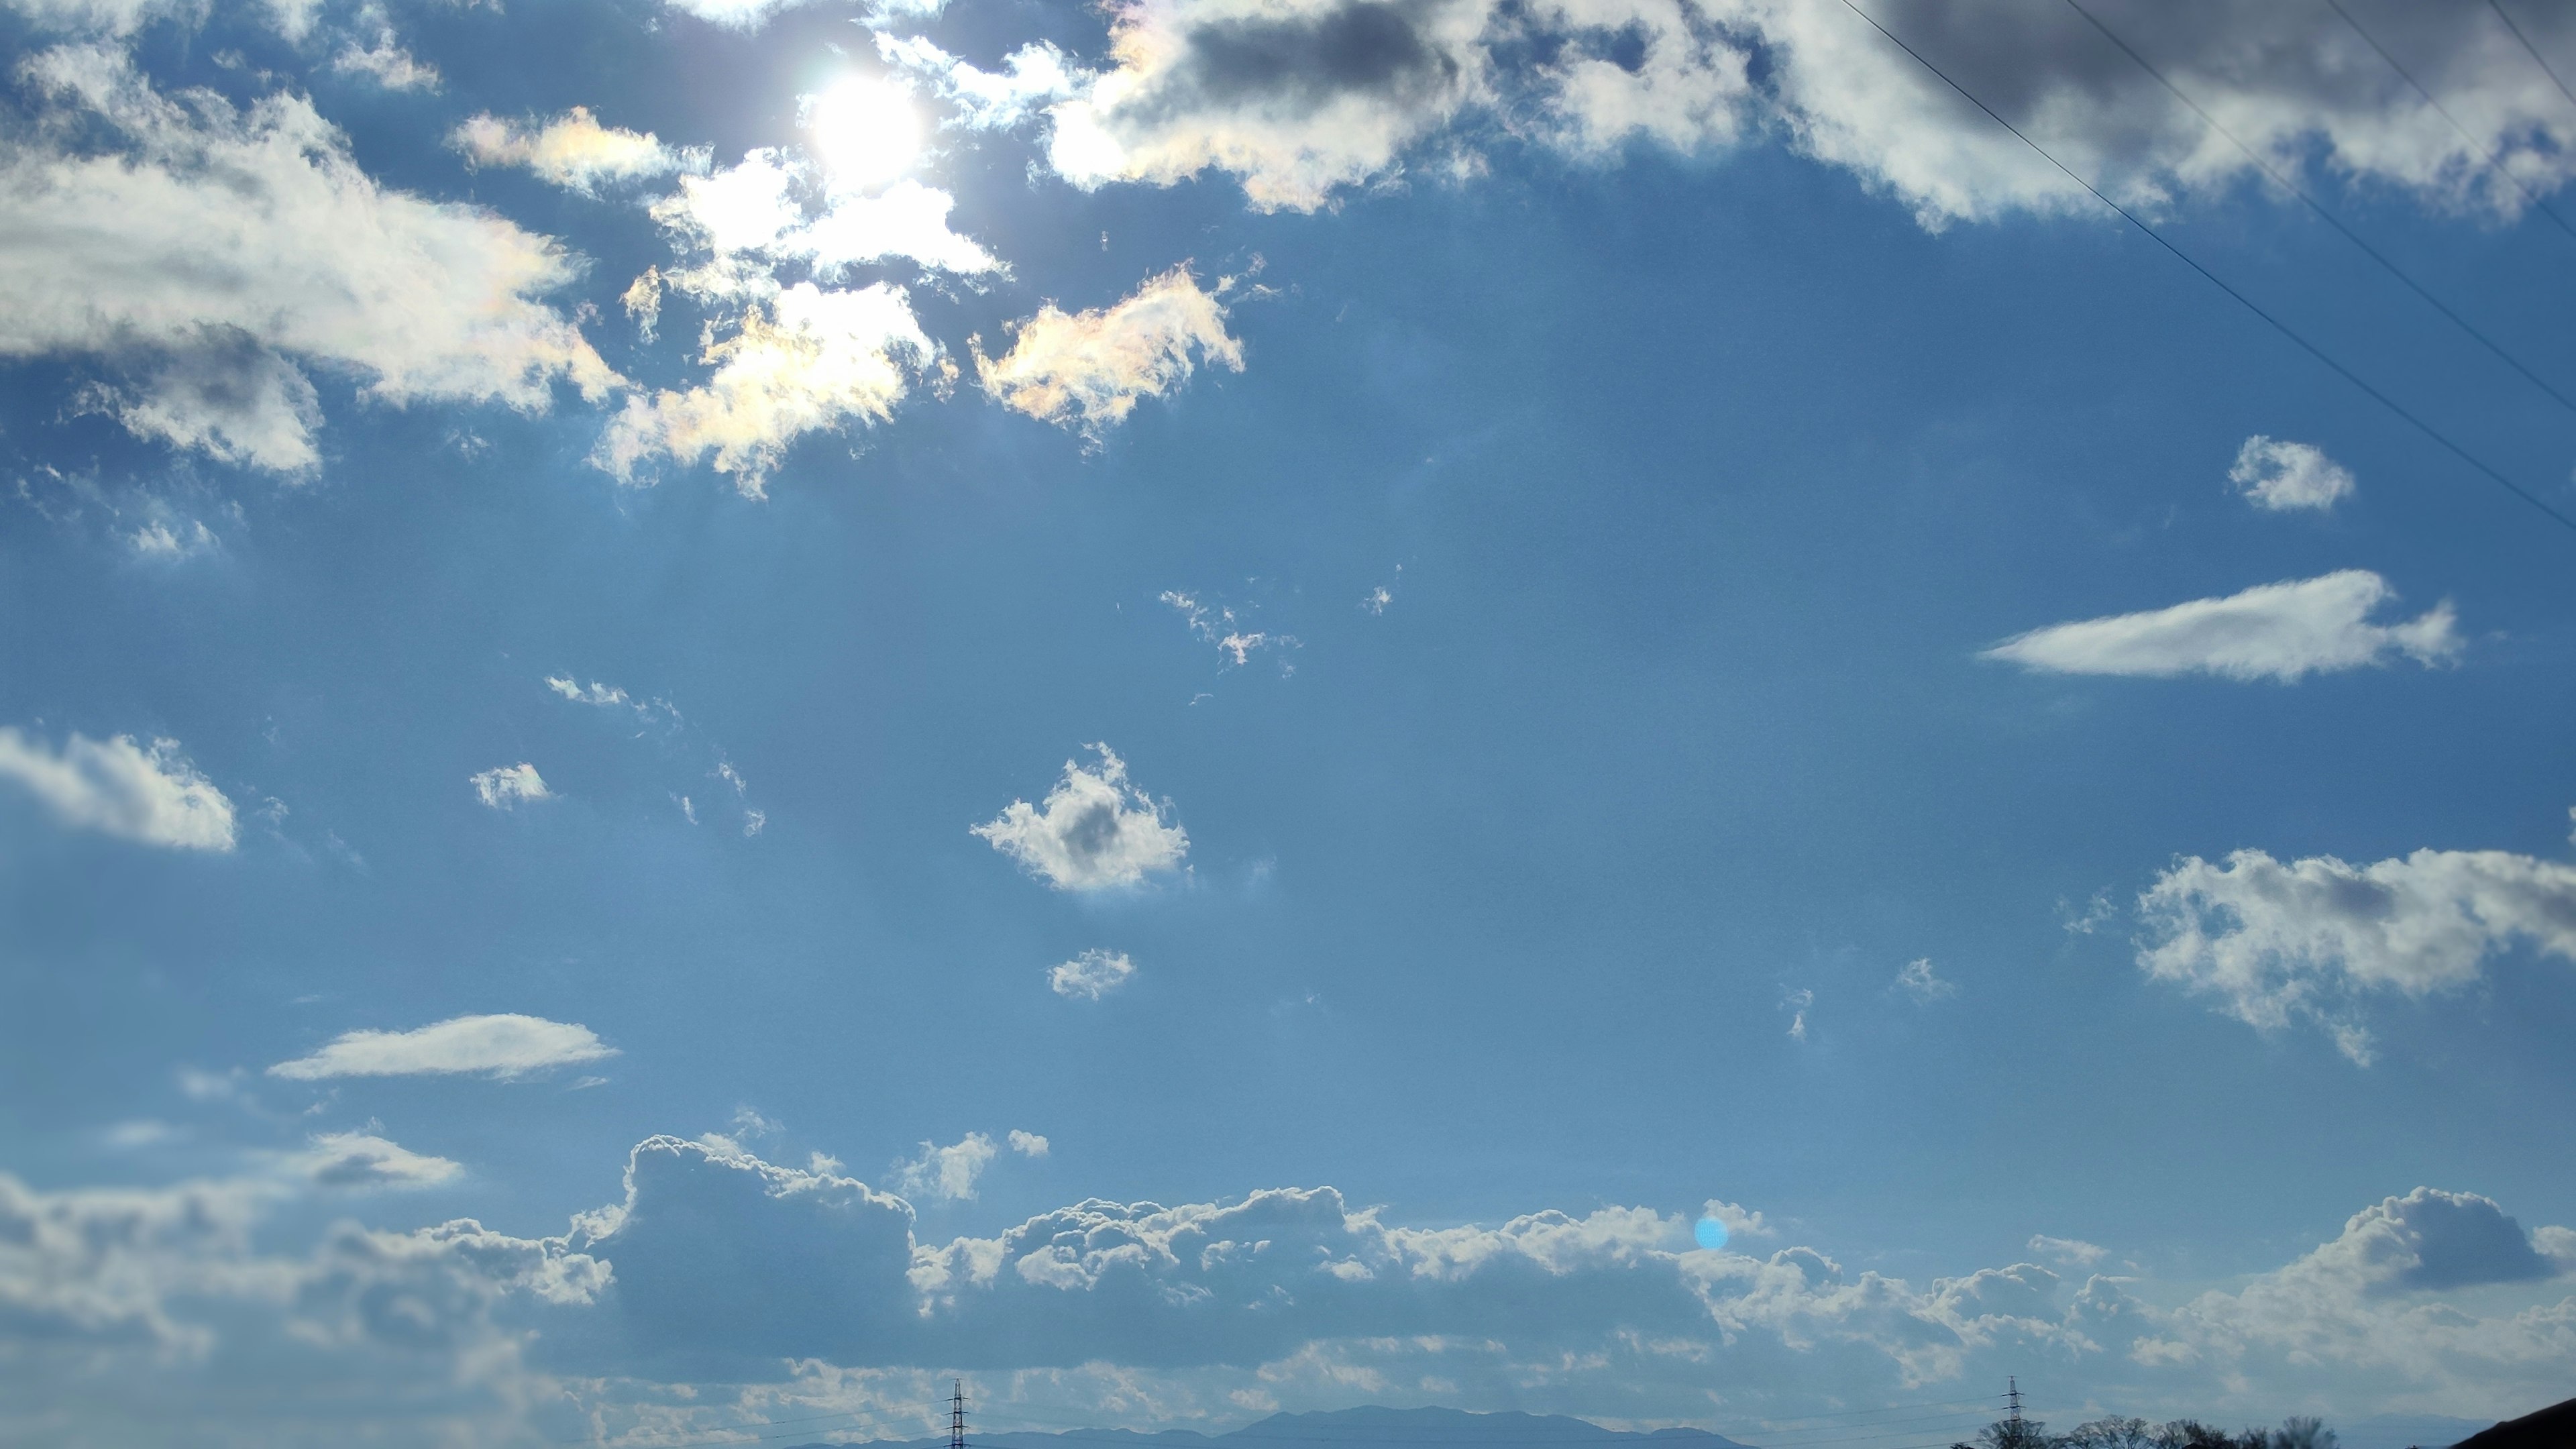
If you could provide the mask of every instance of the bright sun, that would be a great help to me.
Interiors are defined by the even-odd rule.
[[[850,77],[807,99],[803,122],[817,151],[838,182],[866,185],[889,180],[910,168],[922,144],[921,122],[909,96],[895,85],[865,77]]]

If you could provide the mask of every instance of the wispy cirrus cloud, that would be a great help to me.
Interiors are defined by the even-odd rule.
[[[2429,666],[2453,660],[2464,645],[2447,601],[2412,620],[2376,624],[2370,617],[2398,596],[2380,575],[2355,568],[2311,579],[2256,586],[2231,596],[2196,600],[2166,608],[2055,625],[2010,638],[1983,651],[1983,657],[2020,665],[2037,672],[2158,677],[2205,673],[2236,680],[2293,683],[2308,675],[2379,665],[2401,656]]]
[[[237,813],[231,800],[188,761],[176,740],[156,739],[145,746],[126,734],[96,741],[74,731],[59,748],[16,727],[0,726],[0,779],[9,779],[35,797],[56,820],[68,827],[165,848],[228,852],[237,840]]]
[[[465,1015],[406,1031],[360,1030],[344,1033],[311,1054],[270,1066],[267,1075],[290,1080],[313,1081],[343,1078],[421,1075],[477,1075],[508,1081],[547,1069],[602,1060],[619,1054],[586,1027],[524,1014]]]

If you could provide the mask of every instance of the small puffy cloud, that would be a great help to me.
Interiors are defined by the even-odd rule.
[[[2107,1249],[2081,1240],[2034,1234],[2026,1245],[2029,1251],[2078,1268],[2091,1269],[2107,1256]]]
[[[548,182],[587,194],[609,183],[641,179],[704,167],[707,153],[664,146],[654,135],[601,125],[586,107],[574,106],[566,115],[538,124],[511,122],[478,112],[454,130],[450,141],[480,166],[521,166]]]
[[[942,1148],[924,1140],[919,1157],[896,1162],[891,1169],[891,1183],[900,1191],[916,1196],[929,1195],[945,1201],[968,1201],[976,1198],[976,1181],[1000,1151],[988,1135],[972,1131],[956,1143]]]
[[[479,800],[488,807],[497,810],[513,809],[522,802],[541,801],[554,797],[532,763],[522,762],[516,765],[497,767],[476,773],[469,780]]]
[[[2429,666],[2451,660],[2463,646],[2448,602],[2412,620],[2378,625],[2368,617],[2397,595],[2380,575],[2366,570],[2345,570],[2312,579],[2257,586],[2224,598],[2201,599],[2161,609],[2050,626],[2013,637],[1983,652],[1983,657],[2011,662],[2039,672],[2165,677],[2200,672],[2231,679],[2294,682],[2309,674],[2382,665],[2399,654]]]
[[[2262,1030],[2276,1030],[2303,1018],[2327,1028],[2347,1056],[2365,1066],[2373,1059],[2372,1039],[2355,1014],[2360,999],[2383,991],[2418,998],[2478,981],[2488,957],[2518,943],[2576,962],[2576,867],[2502,851],[2423,851],[2358,867],[2328,855],[2283,862],[2260,850],[2239,850],[2217,865],[2196,856],[2180,859],[2139,896],[2139,910],[2151,934],[2136,958],[2148,976],[2218,1000],[2224,1012]]]
[[[1808,1014],[1812,1007],[1815,997],[1812,989],[1801,988],[1784,992],[1780,1009],[1791,1012],[1791,1019],[1786,1033],[1791,1039],[1804,1043],[1808,1038]]]
[[[567,676],[548,676],[543,680],[548,688],[566,700],[598,707],[624,707],[632,705],[630,698],[622,688],[594,680],[586,686]]]
[[[1957,984],[1938,976],[1929,958],[1919,958],[1905,964],[1898,973],[1895,982],[1896,987],[1923,1004],[1955,995],[1957,991]]]
[[[1075,427],[1092,438],[1127,418],[1139,397],[1164,395],[1189,379],[1199,361],[1241,372],[1244,366],[1243,345],[1224,331],[1226,313],[1215,295],[1201,289],[1185,265],[1147,280],[1135,294],[1105,309],[1068,314],[1051,304],[1016,327],[1011,349],[997,361],[975,351],[979,381],[987,394],[1004,405],[1039,420]]]
[[[466,1015],[407,1031],[360,1030],[344,1034],[310,1055],[270,1066],[267,1074],[295,1081],[410,1075],[481,1075],[505,1081],[555,1067],[599,1061],[618,1054],[585,1026],[519,1014]]]
[[[1050,968],[1047,973],[1051,989],[1060,996],[1095,1001],[1127,983],[1137,970],[1127,953],[1094,949],[1084,951],[1072,959]]]
[[[315,1135],[304,1152],[295,1155],[292,1165],[300,1174],[323,1186],[351,1188],[420,1188],[447,1182],[463,1173],[462,1165],[448,1159],[416,1153],[380,1136],[362,1131]]]
[[[1100,758],[1095,770],[1068,760],[1062,778],[1037,807],[1015,799],[999,816],[970,830],[1058,890],[1092,890],[1138,884],[1148,875],[1177,868],[1188,851],[1189,839],[1180,825],[1165,819],[1166,805],[1153,801],[1128,780],[1125,763],[1103,742],[1089,746]]]
[[[62,824],[154,846],[223,852],[234,849],[237,827],[235,805],[182,755],[176,740],[156,739],[146,747],[125,734],[97,741],[74,732],[60,749],[15,727],[0,726],[0,775],[27,790]]]
[[[2325,511],[2355,490],[2354,476],[2313,445],[2276,440],[2259,434],[2245,440],[2227,476],[2255,506],[2272,512],[2302,509]]]
[[[936,349],[919,327],[903,290],[881,282],[859,291],[822,291],[809,282],[786,288],[764,309],[757,305],[745,315],[735,336],[708,344],[703,359],[717,369],[704,385],[631,398],[600,439],[591,461],[623,481],[635,481],[640,464],[661,455],[687,466],[711,455],[714,469],[731,475],[744,496],[759,497],[790,443],[808,433],[886,421],[908,392],[913,374],[936,357]]]
[[[1052,1146],[1046,1136],[1013,1128],[1007,1135],[1008,1144],[1013,1151],[1032,1158],[1042,1158],[1049,1155]]]
[[[115,50],[73,47],[38,53],[20,69],[36,99],[38,124],[0,157],[0,357],[90,356],[137,380],[113,409],[130,429],[223,459],[288,473],[312,468],[317,413],[301,362],[346,369],[377,402],[498,402],[534,412],[565,379],[596,399],[620,381],[567,319],[538,299],[573,280],[578,264],[556,244],[475,207],[432,202],[381,186],[356,165],[343,136],[298,95],[277,92],[237,109],[209,92],[162,96]]]

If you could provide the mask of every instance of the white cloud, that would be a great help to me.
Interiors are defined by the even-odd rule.
[[[744,496],[760,497],[790,442],[808,433],[887,420],[910,389],[912,375],[936,357],[936,349],[919,327],[903,290],[881,282],[858,291],[824,291],[800,282],[746,313],[734,337],[708,344],[702,359],[717,369],[703,386],[631,398],[603,434],[591,460],[622,481],[635,482],[639,465],[659,455],[689,466],[710,455],[714,469],[731,475]]]
[[[975,130],[1003,129],[1018,125],[1050,105],[1079,93],[1091,78],[1054,45],[1041,42],[1023,46],[1006,57],[1001,72],[985,72],[918,36],[898,37],[880,32],[875,39],[880,55],[890,66],[926,81],[937,96],[956,109],[958,123]]]
[[[442,76],[435,66],[418,60],[402,46],[390,26],[381,28],[373,45],[361,49],[354,40],[345,45],[333,59],[333,69],[345,75],[364,75],[387,90],[436,92],[442,85]]]
[[[2107,1255],[2107,1250],[2097,1245],[2080,1240],[2036,1234],[2027,1241],[2027,1250],[2078,1268],[2089,1269],[2099,1264]]]
[[[1957,991],[1956,984],[1938,976],[1929,958],[1919,958],[1904,964],[1896,978],[1895,985],[1921,1003],[1927,1004],[1933,1001],[1955,995]]]
[[[1013,1128],[1006,1137],[1012,1150],[1032,1158],[1042,1158],[1049,1155],[1052,1146],[1046,1136]]]
[[[206,0],[6,0],[7,8],[15,11],[39,31],[90,37],[126,37],[158,19],[176,19],[191,25],[200,22],[207,9]]]
[[[1190,844],[1182,827],[1165,819],[1166,805],[1155,802],[1129,782],[1124,762],[1103,742],[1088,746],[1101,758],[1096,770],[1067,761],[1063,776],[1038,807],[1016,799],[997,817],[970,830],[1059,890],[1091,890],[1137,884],[1148,875],[1178,867]]]
[[[416,1153],[380,1136],[366,1132],[343,1132],[312,1136],[306,1150],[292,1157],[294,1169],[321,1186],[359,1188],[381,1187],[414,1188],[433,1186],[452,1180],[463,1172],[462,1165],[444,1158]]]
[[[624,689],[594,680],[585,687],[569,676],[548,676],[543,680],[547,687],[566,700],[598,707],[630,707],[632,702]]]
[[[900,1191],[918,1196],[926,1194],[947,1201],[970,1201],[976,1199],[976,1181],[999,1153],[990,1136],[971,1131],[958,1142],[942,1148],[924,1140],[919,1157],[893,1164],[891,1182]]]
[[[1093,949],[1084,951],[1072,959],[1050,968],[1047,973],[1051,989],[1060,996],[1096,1001],[1127,983],[1135,975],[1136,968],[1127,953]]]
[[[466,1015],[406,1031],[359,1030],[343,1034],[312,1054],[270,1066],[268,1075],[293,1080],[322,1080],[351,1077],[478,1074],[505,1081],[554,1067],[587,1063],[618,1055],[585,1026],[519,1014]]]
[[[351,159],[343,137],[300,96],[273,93],[240,110],[204,91],[177,100],[155,92],[117,52],[69,47],[39,54],[23,65],[43,123],[0,157],[0,356],[89,355],[143,380],[117,413],[133,430],[249,465],[294,473],[314,465],[315,396],[289,357],[349,370],[374,401],[500,402],[529,411],[546,407],[556,380],[568,379],[595,399],[620,381],[570,322],[537,299],[572,280],[577,266],[555,243],[470,206],[434,203],[377,185]],[[71,149],[74,134],[112,143]]]
[[[2110,1395],[2141,1409],[2254,1419],[2326,1403],[2340,1411],[2515,1412],[2562,1396],[2576,1232],[2523,1228],[2487,1198],[2425,1188],[2365,1208],[2333,1239],[2284,1267],[2166,1310],[2098,1277],[2077,1289],[2029,1262],[1918,1283],[1845,1268],[1810,1246],[1760,1256],[1692,1250],[1686,1219],[1619,1205],[1436,1228],[1408,1227],[1320,1187],[1170,1205],[1086,1199],[988,1235],[923,1241],[910,1204],[846,1177],[822,1154],[803,1169],[769,1164],[740,1147],[653,1137],[629,1154],[622,1200],[577,1216],[563,1237],[517,1238],[462,1221],[406,1233],[335,1226],[300,1250],[278,1205],[313,1199],[304,1153],[278,1154],[279,1173],[163,1189],[38,1192],[0,1173],[0,1388],[19,1423],[76,1422],[105,1442],[259,1445],[502,1443],[592,1436],[694,1440],[840,1405],[914,1406],[934,1387],[914,1363],[972,1361],[1015,1374],[1074,1419],[1125,1402],[1141,1427],[1204,1423],[1258,1397],[1330,1402],[1436,1380],[1439,1398],[1480,1406],[1525,1401],[1529,1391],[1621,1394],[1643,1418],[1684,1421],[1704,1412],[1713,1375],[1732,1383],[1728,1409],[1747,1420],[1817,1411],[1819,1388],[1884,1403],[1939,1397],[2043,1357],[2069,1397]],[[351,1391],[323,1437],[292,1433],[279,1407],[309,1405],[317,1381]],[[927,1143],[917,1167],[934,1195],[947,1168]],[[390,1161],[370,1133],[348,1135],[361,1161]]]
[[[1703,1215],[1717,1219],[1727,1230],[1729,1241],[1758,1237],[1777,1237],[1777,1231],[1768,1224],[1761,1212],[1746,1209],[1735,1203],[1710,1198],[1703,1206]]]
[[[2056,625],[2015,636],[1983,652],[1983,656],[2046,672],[2166,677],[2201,671],[2231,679],[2294,682],[2309,674],[2380,665],[2399,654],[2429,666],[2451,660],[2463,646],[2447,601],[2413,620],[2375,625],[2368,616],[2398,596],[2378,574],[2355,568],[2307,580],[2261,585],[2224,598],[2199,599],[2167,608]]]
[[[553,795],[533,765],[524,761],[516,765],[496,767],[474,774],[469,780],[479,800],[488,807],[497,810],[514,809],[519,803],[551,799]]]
[[[1172,184],[1212,168],[1238,175],[1254,207],[1311,210],[1325,204],[1336,190],[1392,171],[1403,151],[1433,134],[1484,93],[1485,52],[1477,43],[1491,12],[1490,0],[1167,0],[1114,11],[1111,69],[1050,110],[1049,164],[1070,182],[1090,188],[1116,179]]]
[[[2258,434],[2245,440],[2227,476],[2254,505],[2269,511],[2300,509],[2325,511],[2355,490],[2353,475],[2313,445],[2277,440]]]
[[[1108,68],[1096,75],[1034,55],[1005,78],[974,70],[931,48],[887,58],[930,79],[969,124],[1005,124],[1047,103],[1049,162],[1077,186],[1129,180],[1168,185],[1213,169],[1238,177],[1255,208],[1314,210],[1358,187],[1397,183],[1411,170],[1470,176],[1496,133],[1606,161],[1633,139],[1700,153],[1768,134],[1901,200],[1927,227],[2023,212],[2091,214],[2096,204],[2078,187],[1846,7],[1782,0],[1157,0],[1116,9]],[[2576,173],[2576,113],[2493,17],[2397,6],[2368,20],[2467,127],[2465,138],[2328,7],[2213,7],[2166,15],[2133,36],[2186,92],[2278,169],[2405,190],[2437,207],[2476,207],[2510,215]],[[2182,194],[2213,195],[2259,171],[2072,10],[2017,7],[2000,0],[1890,0],[1870,12],[2029,134],[2131,206],[2164,207]],[[2553,11],[2529,17],[2543,48],[2576,40],[2576,22]],[[2499,154],[2519,185],[2492,173],[2483,154]]]
[[[686,151],[666,146],[655,135],[601,125],[587,108],[576,105],[566,114],[537,126],[507,121],[479,112],[457,127],[450,140],[480,166],[520,166],[554,184],[588,194],[607,184],[704,169],[708,155],[702,150]]]
[[[1297,647],[1295,637],[1241,628],[1231,607],[1209,608],[1192,595],[1166,589],[1157,598],[1181,614],[1193,636],[1214,646],[1237,667],[1246,664],[1251,653],[1266,647]]]
[[[1787,1030],[1788,1037],[1803,1043],[1808,1039],[1808,1014],[1816,997],[1811,989],[1801,988],[1784,992],[1780,1009],[1792,1012],[1792,1018]]]
[[[672,285],[706,296],[769,295],[777,288],[769,267],[790,259],[808,262],[824,280],[834,280],[854,267],[902,257],[930,270],[970,277],[1004,270],[986,248],[951,229],[947,221],[955,203],[951,194],[904,178],[876,191],[840,187],[780,150],[762,149],[749,152],[740,164],[703,176],[683,176],[675,193],[653,204],[652,213],[684,254],[705,251],[711,260],[702,267],[670,273]]]
[[[2217,866],[2197,856],[2182,858],[2140,895],[2139,910],[2155,939],[2141,945],[2137,962],[2152,978],[2219,999],[2225,1012],[2262,1030],[2277,1030],[2303,1018],[2326,1027],[2348,1058],[2367,1066],[2374,1054],[2371,1036],[2356,1016],[2359,1000],[2380,991],[2421,998],[2478,981],[2487,957],[2519,943],[2576,962],[2576,868],[2505,851],[2422,851],[2357,867],[2328,855],[2282,863],[2261,850],[2238,850]]]
[[[1068,314],[1051,304],[1016,326],[1011,349],[998,361],[975,351],[979,381],[989,397],[1036,419],[1079,428],[1092,438],[1128,417],[1139,397],[1164,395],[1186,381],[1194,371],[1194,358],[1241,372],[1244,365],[1242,344],[1224,331],[1225,311],[1214,294],[1202,290],[1186,267],[1176,267],[1143,283],[1135,294],[1105,309]]]
[[[0,778],[12,779],[35,796],[61,824],[137,842],[177,849],[231,851],[236,843],[236,815],[233,803],[183,756],[176,740],[156,739],[146,748],[125,734],[98,741],[73,732],[60,750],[14,727],[0,726]]]

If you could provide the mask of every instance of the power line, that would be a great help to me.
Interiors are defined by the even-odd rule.
[[[2519,26],[2503,8],[2499,0],[2487,0],[2490,7],[2540,68],[2572,105],[2576,105],[2576,95],[2532,43]]]
[[[2462,125],[2440,101],[2420,82],[2346,10],[2340,0],[2324,0],[2403,80],[2425,99],[2486,162],[2493,171],[2515,187],[2535,207],[2547,215],[2572,238],[2576,238],[2576,228],[2504,167],[2499,159]]]
[[[2067,0],[2068,5],[2214,130],[2233,144],[2274,181],[2299,198],[2310,210],[2476,341],[2571,413],[2576,413],[2576,401],[2548,382],[2444,302],[2350,228],[2345,223],[2227,127],[2078,0]]]
[[[2084,179],[1914,48],[1850,0],[1841,3],[2098,200],[2320,362],[2477,471],[2564,527],[2576,532],[2576,519],[2556,509],[2407,409],[2190,256],[2148,224]]]

